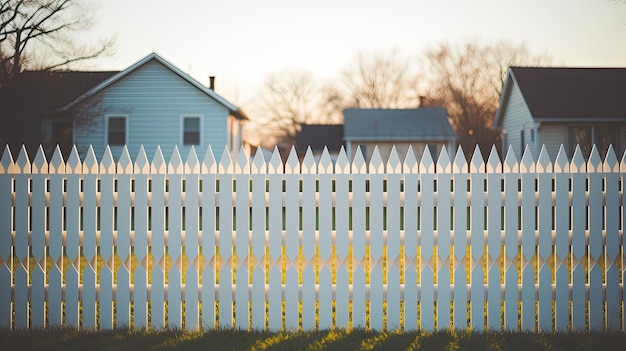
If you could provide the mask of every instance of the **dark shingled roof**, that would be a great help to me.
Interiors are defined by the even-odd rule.
[[[296,149],[299,152],[305,153],[309,145],[313,151],[322,151],[325,145],[328,147],[329,152],[338,152],[343,144],[343,125],[333,125],[311,124],[303,124],[300,131],[298,132]]]
[[[595,117],[604,118],[626,117],[626,68],[547,68],[525,67],[512,67],[511,70],[516,81],[534,118],[591,118]]]
[[[455,140],[456,136],[448,120],[446,110],[439,107],[424,107],[415,109],[347,109],[343,110],[344,118],[344,133],[346,140],[394,141],[446,140]]]

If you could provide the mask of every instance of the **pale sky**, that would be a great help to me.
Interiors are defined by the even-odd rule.
[[[534,53],[547,52],[562,66],[626,66],[626,4],[616,4],[608,0],[353,0],[175,0],[97,0],[100,4],[94,28],[80,38],[86,42],[110,35],[117,35],[117,52],[114,57],[100,59],[94,68],[100,70],[122,70],[152,52],[156,52],[199,81],[208,85],[208,76],[216,75],[216,92],[235,103],[243,105],[253,97],[264,77],[285,68],[306,69],[319,78],[332,77],[361,51],[387,51],[395,48],[407,55],[418,55],[426,48],[446,40],[454,44],[469,38],[478,38],[484,43],[507,40],[515,44],[525,43]]]

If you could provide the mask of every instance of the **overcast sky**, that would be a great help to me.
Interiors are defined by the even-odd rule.
[[[360,51],[383,51],[395,48],[408,55],[418,54],[428,47],[446,40],[453,43],[469,38],[478,38],[485,43],[500,40],[526,44],[535,53],[546,51],[564,66],[626,66],[626,4],[617,4],[608,0],[383,0],[318,0],[314,1],[281,0],[99,0],[97,23],[82,40],[89,40],[116,34],[118,47],[115,57],[99,59],[95,69],[123,69],[152,52],[156,52],[204,84],[208,84],[208,75],[216,75],[216,91],[233,102],[241,104],[249,100],[264,77],[287,67],[308,69],[319,77],[331,77]]]

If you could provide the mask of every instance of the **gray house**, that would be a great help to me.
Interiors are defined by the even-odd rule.
[[[239,108],[214,92],[213,86],[207,87],[201,84],[157,54],[152,53],[126,69],[111,76],[60,109],[71,115],[73,122],[73,141],[81,155],[85,154],[91,144],[98,158],[102,156],[108,144],[115,158],[126,144],[133,159],[142,145],[151,158],[156,148],[160,146],[167,160],[176,145],[184,159],[193,145],[201,158],[209,145],[216,154],[220,154],[225,146],[237,153],[243,144],[242,131],[247,117]]]
[[[406,155],[410,145],[419,161],[427,145],[435,161],[445,145],[450,157],[454,156],[457,137],[451,126],[445,109],[438,107],[422,107],[413,109],[360,109],[352,108],[344,110],[344,139],[347,154],[353,158],[358,146],[361,148],[366,160],[370,159],[376,146],[384,160],[388,158],[394,145],[402,161]]]
[[[626,68],[554,68],[510,67],[500,98],[500,104],[495,116],[494,127],[503,130],[503,150],[508,150],[510,145],[519,159],[527,145],[536,158],[543,144],[554,161],[562,144],[570,158],[578,144],[587,158],[594,143],[603,158],[610,144],[620,158],[626,148]]]

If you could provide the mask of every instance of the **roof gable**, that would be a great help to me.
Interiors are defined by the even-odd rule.
[[[456,136],[448,120],[446,110],[439,107],[426,107],[414,109],[347,109],[343,110],[344,118],[344,136],[346,140],[412,140],[455,140]]]
[[[525,67],[511,67],[509,76],[518,86],[531,113],[534,118],[626,118],[626,99],[623,95],[626,91],[626,68],[547,68]]]
[[[137,62],[126,69],[108,78],[86,92],[62,108],[62,110],[67,110],[72,108],[81,102],[98,93],[106,89],[115,83],[123,79],[130,74],[146,64],[154,60],[171,71],[194,87],[226,108],[239,118],[243,119],[247,118],[240,109],[210,89],[206,87],[179,69],[157,54],[152,53]]]

